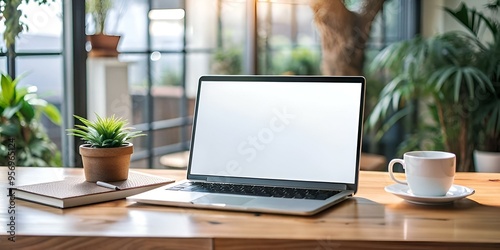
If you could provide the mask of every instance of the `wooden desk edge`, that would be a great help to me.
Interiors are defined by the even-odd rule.
[[[33,249],[36,245],[36,249],[123,249],[183,249],[213,249],[213,239],[207,238],[172,238],[150,237],[136,237],[84,236],[29,236],[17,235],[15,242],[4,240],[0,241],[0,249]]]
[[[382,249],[451,249],[458,250],[481,249],[500,249],[500,243],[485,243],[459,242],[447,243],[427,241],[406,241],[402,242],[392,241],[369,241],[323,240],[299,240],[277,239],[252,239],[230,238],[175,238],[153,237],[114,237],[104,236],[100,237],[90,236],[27,236],[17,235],[16,242],[4,241],[0,241],[0,249],[23,249],[35,246],[40,249],[79,249],[102,248],[104,245],[106,249],[161,249],[165,248],[172,249],[238,249],[242,250],[277,249],[360,249],[364,250],[373,248]]]
[[[500,249],[500,243],[485,243],[463,242],[457,242],[449,243],[426,241],[405,241],[401,242],[395,241],[357,241],[335,240],[298,240],[276,239],[238,239],[216,238],[214,240],[214,249],[237,249],[242,250],[246,249],[250,250],[267,249],[358,249],[362,250],[371,249],[404,249],[408,250],[433,249],[447,249],[461,250],[480,249]]]

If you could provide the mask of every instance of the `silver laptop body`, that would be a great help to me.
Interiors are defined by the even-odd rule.
[[[353,196],[357,192],[365,90],[365,78],[359,77],[306,76],[202,76],[199,81],[191,144],[190,156],[186,180],[127,198],[140,203],[175,206],[302,215],[311,215]],[[206,186],[235,186],[248,191],[244,194],[228,192],[209,192],[203,188],[188,188],[194,184]],[[314,199],[292,194],[290,190],[298,190],[304,193],[329,192],[334,195],[324,199]],[[285,190],[286,195],[252,193],[253,188],[269,190]]]

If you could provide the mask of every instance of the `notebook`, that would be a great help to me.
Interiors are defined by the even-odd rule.
[[[86,182],[84,176],[76,177],[68,177],[63,180],[50,182],[19,186],[10,190],[10,194],[15,198],[34,202],[59,208],[66,208],[96,203],[120,199],[159,187],[175,181],[173,179],[156,176],[138,172],[130,171],[128,179],[124,181],[111,182],[107,183],[120,190],[96,185],[96,183]]]
[[[199,80],[195,110],[190,154],[186,180],[126,198],[141,203],[175,206],[302,215],[312,215],[352,196],[357,192],[365,89],[365,77],[301,76],[202,76]]]

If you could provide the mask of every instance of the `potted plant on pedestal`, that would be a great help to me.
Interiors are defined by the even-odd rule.
[[[90,182],[105,181],[109,182],[126,180],[128,178],[128,174],[130,163],[130,158],[133,151],[133,144],[128,141],[131,139],[139,136],[143,136],[142,131],[132,131],[132,128],[126,126],[126,121],[120,118],[114,116],[102,118],[97,115],[97,121],[90,121],[84,118],[75,115],[75,117],[85,125],[75,125],[76,129],[68,129],[69,135],[73,135],[81,138],[86,144],[81,145],[79,149],[83,164],[86,181]]]
[[[86,13],[91,15],[94,26],[94,34],[87,36],[92,48],[89,53],[89,57],[117,57],[118,55],[117,47],[121,37],[117,35],[111,35],[106,33],[105,28],[106,23],[108,15],[113,6],[113,0],[86,0]]]

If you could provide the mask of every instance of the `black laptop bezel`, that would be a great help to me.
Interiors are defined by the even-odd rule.
[[[236,76],[232,75],[208,75],[199,77],[197,95],[194,112],[191,141],[191,148],[187,171],[187,180],[193,180],[215,182],[243,184],[263,185],[267,185],[302,188],[312,188],[334,190],[352,190],[354,195],[358,190],[359,167],[361,152],[363,124],[363,117],[365,105],[365,99],[366,81],[363,76],[258,76],[240,75]],[[334,82],[343,83],[352,83],[361,84],[360,99],[359,123],[357,149],[356,163],[357,169],[355,175],[355,183],[342,183],[320,182],[292,180],[266,179],[257,178],[235,177],[215,176],[209,175],[191,174],[193,148],[196,137],[196,131],[199,100],[202,89],[202,83],[206,81],[237,81],[241,82],[245,81],[272,82],[325,82],[330,83]]]

